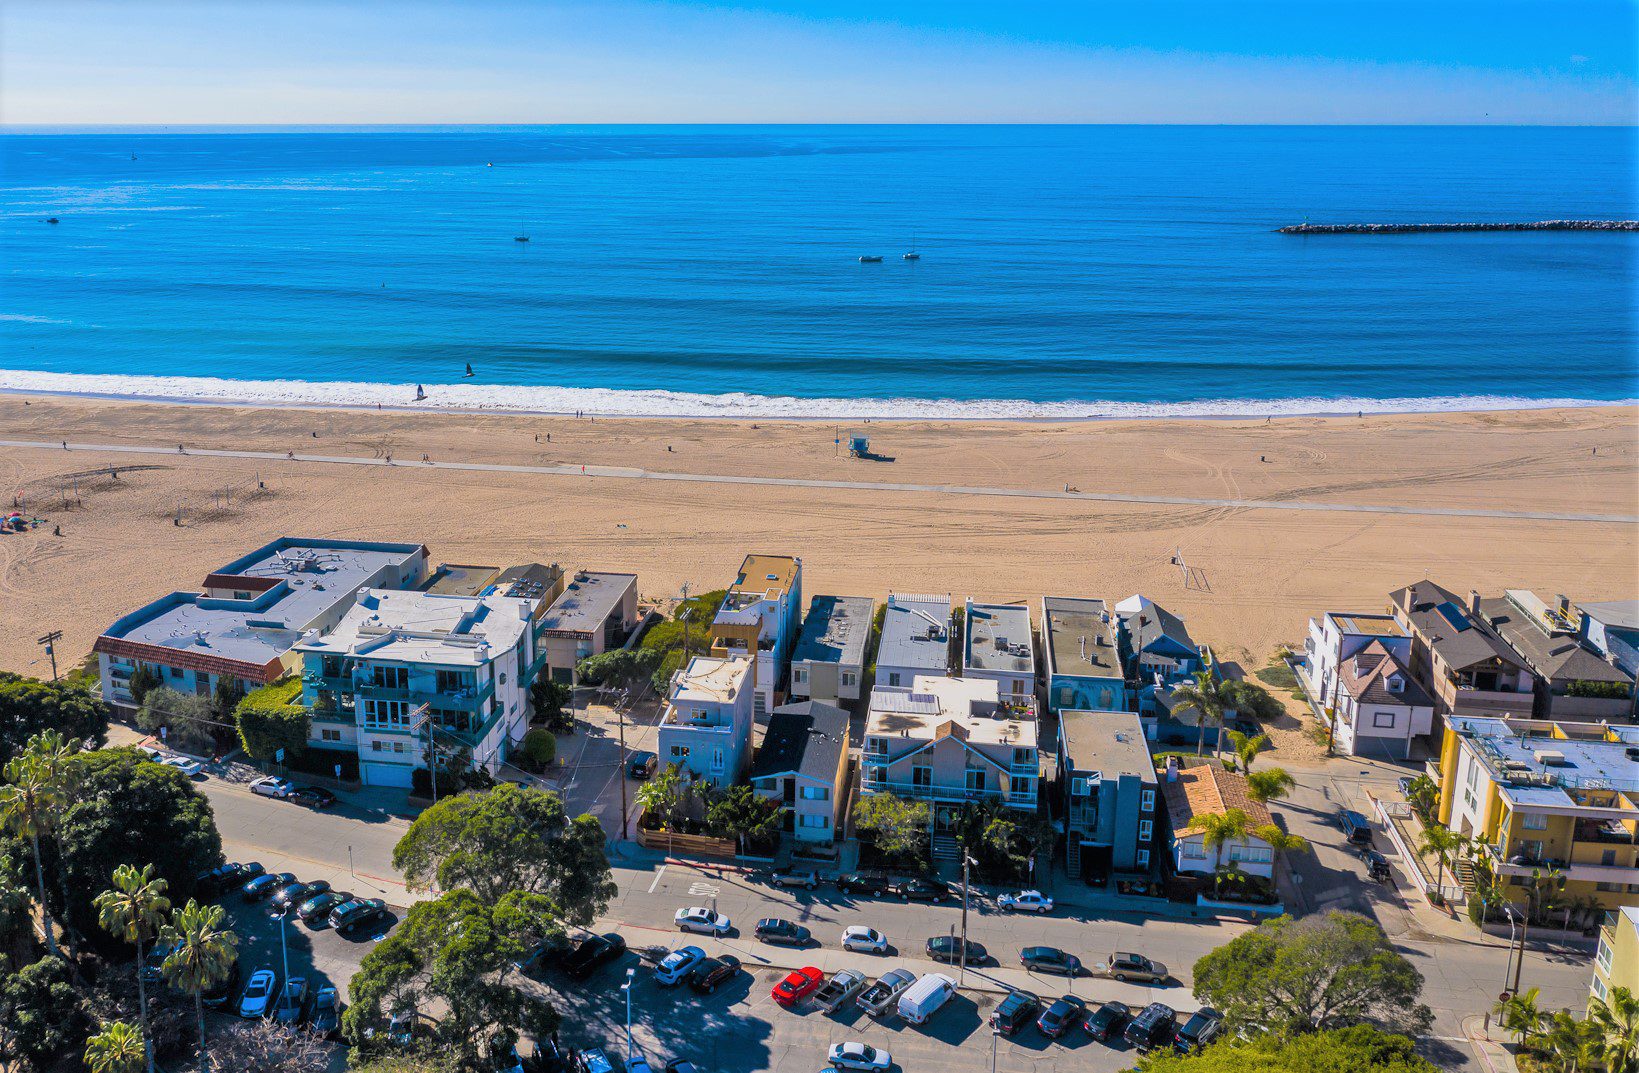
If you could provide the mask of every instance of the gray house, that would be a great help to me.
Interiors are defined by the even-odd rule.
[[[1100,886],[1112,878],[1148,878],[1152,866],[1158,781],[1145,733],[1136,713],[1068,710],[1060,713],[1058,777],[1065,810],[1067,866],[1070,873]]]
[[[753,761],[749,780],[755,792],[782,804],[785,831],[800,843],[829,843],[842,839],[839,824],[845,796],[848,761],[849,715],[840,708],[817,701],[802,701],[775,708]]]
[[[875,602],[870,597],[818,595],[812,598],[799,638],[792,654],[790,692],[792,696],[832,703],[842,700],[859,701]]]

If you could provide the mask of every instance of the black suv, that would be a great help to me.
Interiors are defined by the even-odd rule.
[[[766,918],[758,921],[754,934],[760,940],[767,943],[800,947],[806,946],[810,940],[811,935],[808,929],[787,920],[776,918]]]
[[[963,939],[946,935],[933,937],[926,941],[926,954],[932,961],[955,964],[963,960]],[[980,965],[987,959],[988,953],[985,947],[971,940],[965,940],[965,964],[970,965]]]
[[[937,880],[917,878],[900,882],[893,887],[894,893],[905,901],[941,902],[952,896],[952,889],[946,884]]]
[[[1202,1008],[1188,1018],[1185,1023],[1177,1028],[1173,1040],[1175,1048],[1180,1052],[1189,1053],[1198,1050],[1215,1040],[1222,1032],[1223,1018],[1218,1012],[1209,1008]]]
[[[337,907],[330,915],[329,922],[332,930],[341,931],[366,923],[386,914],[387,910],[384,902],[380,899],[356,899]]]
[[[625,940],[620,934],[611,932],[601,935],[590,936],[577,945],[561,962],[561,967],[567,976],[574,980],[583,981],[589,978],[602,966],[621,957],[627,949]]]
[[[1114,1037],[1118,1037],[1130,1018],[1131,1012],[1129,1007],[1118,1001],[1108,1001],[1101,1004],[1084,1022],[1085,1029],[1091,1037],[1102,1042],[1107,1042]]]
[[[1137,1014],[1125,1030],[1124,1039],[1143,1054],[1157,1047],[1172,1043],[1176,1024],[1176,1013],[1172,1008],[1162,1003],[1157,1002],[1150,1004]]]
[[[877,896],[883,895],[889,891],[890,885],[886,877],[876,873],[853,873],[839,877],[836,881],[837,888],[844,893]]]
[[[994,1031],[1005,1036],[1012,1036],[1023,1026],[1032,1022],[1040,1011],[1040,999],[1028,991],[1014,990],[1007,995],[992,1014],[990,1023]]]

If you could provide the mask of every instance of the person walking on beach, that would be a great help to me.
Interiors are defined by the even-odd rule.
[[[66,452],[69,448],[67,441],[62,441],[62,447]]]

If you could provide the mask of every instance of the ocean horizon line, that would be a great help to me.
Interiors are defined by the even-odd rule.
[[[1511,411],[1639,405],[1639,398],[1612,399],[1471,395],[1371,398],[1351,396],[1141,402],[1121,400],[928,399],[905,397],[862,398],[774,396],[740,392],[709,394],[673,391],[500,384],[274,380],[239,380],[231,378],[60,373],[0,369],[0,394],[62,396],[201,405],[313,408],[372,408],[443,413],[484,412],[555,415],[585,413],[611,417],[821,420],[949,421],[1052,421],[1174,419],[1223,419]]]

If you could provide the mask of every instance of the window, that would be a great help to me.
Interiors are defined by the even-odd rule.
[[[925,788],[931,786],[932,769],[928,766],[918,765],[912,765],[912,781],[914,786]]]
[[[1196,860],[1205,859],[1206,855],[1203,844],[1192,840],[1182,843],[1181,850],[1182,857],[1186,859]]]
[[[371,742],[372,751],[378,753],[384,751],[384,742],[377,740]]]
[[[1033,780],[1026,776],[1011,776],[1009,782],[1009,790],[1010,796],[1029,796],[1033,790]]]
[[[814,814],[802,814],[797,817],[800,828],[827,830],[830,824],[829,816]]]
[[[888,748],[886,739],[875,737],[867,739],[865,752],[869,754],[881,756],[886,756],[888,752]]]
[[[1602,892],[1620,892],[1623,884],[1611,882],[1596,882],[1596,890]]]
[[[1013,752],[1012,763],[1014,767],[1028,767],[1035,763],[1036,754],[1034,749],[1026,748],[1015,748]]]
[[[794,681],[800,684],[806,684],[808,680],[808,674],[806,668],[797,668],[794,673]]]
[[[841,675],[841,684],[846,687],[853,687],[856,683],[856,676],[854,672],[844,671]]]
[[[897,672],[889,672],[888,677],[888,685],[891,687],[899,687],[901,684],[901,675]]]
[[[1613,850],[1604,850],[1602,852],[1600,864],[1604,866],[1612,866],[1616,865],[1616,852]]]
[[[690,751],[688,746],[673,745],[669,751],[673,759],[678,760],[686,759],[689,755]]]
[[[1592,990],[1595,996],[1604,1002],[1607,997],[1607,988],[1603,980],[1595,973],[1592,983]]]
[[[474,686],[474,678],[472,674],[462,671],[456,671],[441,669],[436,671],[436,692],[440,694],[449,695],[472,691]]]
[[[342,737],[340,730],[330,729],[323,729],[321,732],[321,740],[326,741],[340,741]]]
[[[1613,952],[1612,948],[1602,936],[1598,944],[1597,955],[1598,965],[1608,973],[1611,967],[1613,956]]]
[[[1389,692],[1397,694],[1404,692],[1405,686],[1404,678],[1399,675],[1390,675],[1387,680],[1387,687]]]
[[[719,773],[724,770],[725,762],[724,748],[718,747],[712,750],[710,770],[713,772]]]
[[[800,789],[800,795],[803,800],[818,801],[824,801],[829,800],[831,790],[827,787],[805,786]]]
[[[405,743],[402,741],[396,741],[392,743],[393,747],[393,752],[396,753],[401,754],[405,752]]]
[[[1072,797],[1083,797],[1088,795],[1089,791],[1089,779],[1078,777],[1071,780],[1070,792]]]
[[[405,729],[410,726],[410,707],[407,702],[366,699],[362,702],[365,725],[376,728]]]
[[[1152,840],[1153,836],[1153,821],[1149,820],[1144,820],[1139,822],[1138,831],[1138,840],[1141,842],[1148,842]]]
[[[1114,706],[1114,695],[1112,690],[1108,686],[1100,688],[1098,695],[1098,707],[1103,710],[1113,710]]]
[[[1396,723],[1396,716],[1394,712],[1390,711],[1382,711],[1380,710],[1373,713],[1373,724],[1375,728],[1393,728]]]
[[[1074,689],[1069,686],[1060,686],[1058,692],[1058,706],[1062,708],[1069,707],[1074,703],[1075,695]]]
[[[965,788],[971,792],[983,792],[986,787],[985,771],[981,769],[968,769],[965,773]]]
[[[1012,683],[1012,691],[1015,696],[1026,694],[1026,684],[1023,680],[1015,679]]]
[[[1229,859],[1233,862],[1260,863],[1267,863],[1273,860],[1272,850],[1263,846],[1233,846],[1230,850]]]
[[[372,668],[372,682],[375,688],[384,689],[404,690],[408,688],[408,672],[406,667],[382,666],[378,665]]]
[[[1521,828],[1525,830],[1541,831],[1547,829],[1548,823],[1548,818],[1546,814],[1538,813],[1519,813]]]
[[[1151,858],[1151,851],[1147,849],[1141,849],[1136,853],[1135,863],[1137,868],[1146,870],[1149,866]]]
[[[876,766],[871,766],[866,768],[864,772],[866,784],[879,787],[885,783],[886,772],[883,768]]]
[[[1520,844],[1520,850],[1530,861],[1540,861],[1543,856],[1543,842],[1539,840],[1523,840]]]
[[[1148,812],[1154,812],[1156,790],[1150,789],[1145,789],[1141,791],[1140,804],[1141,811]]]
[[[184,672],[182,668],[174,666],[166,667],[166,669],[170,677],[176,679],[180,679],[184,676]]]

